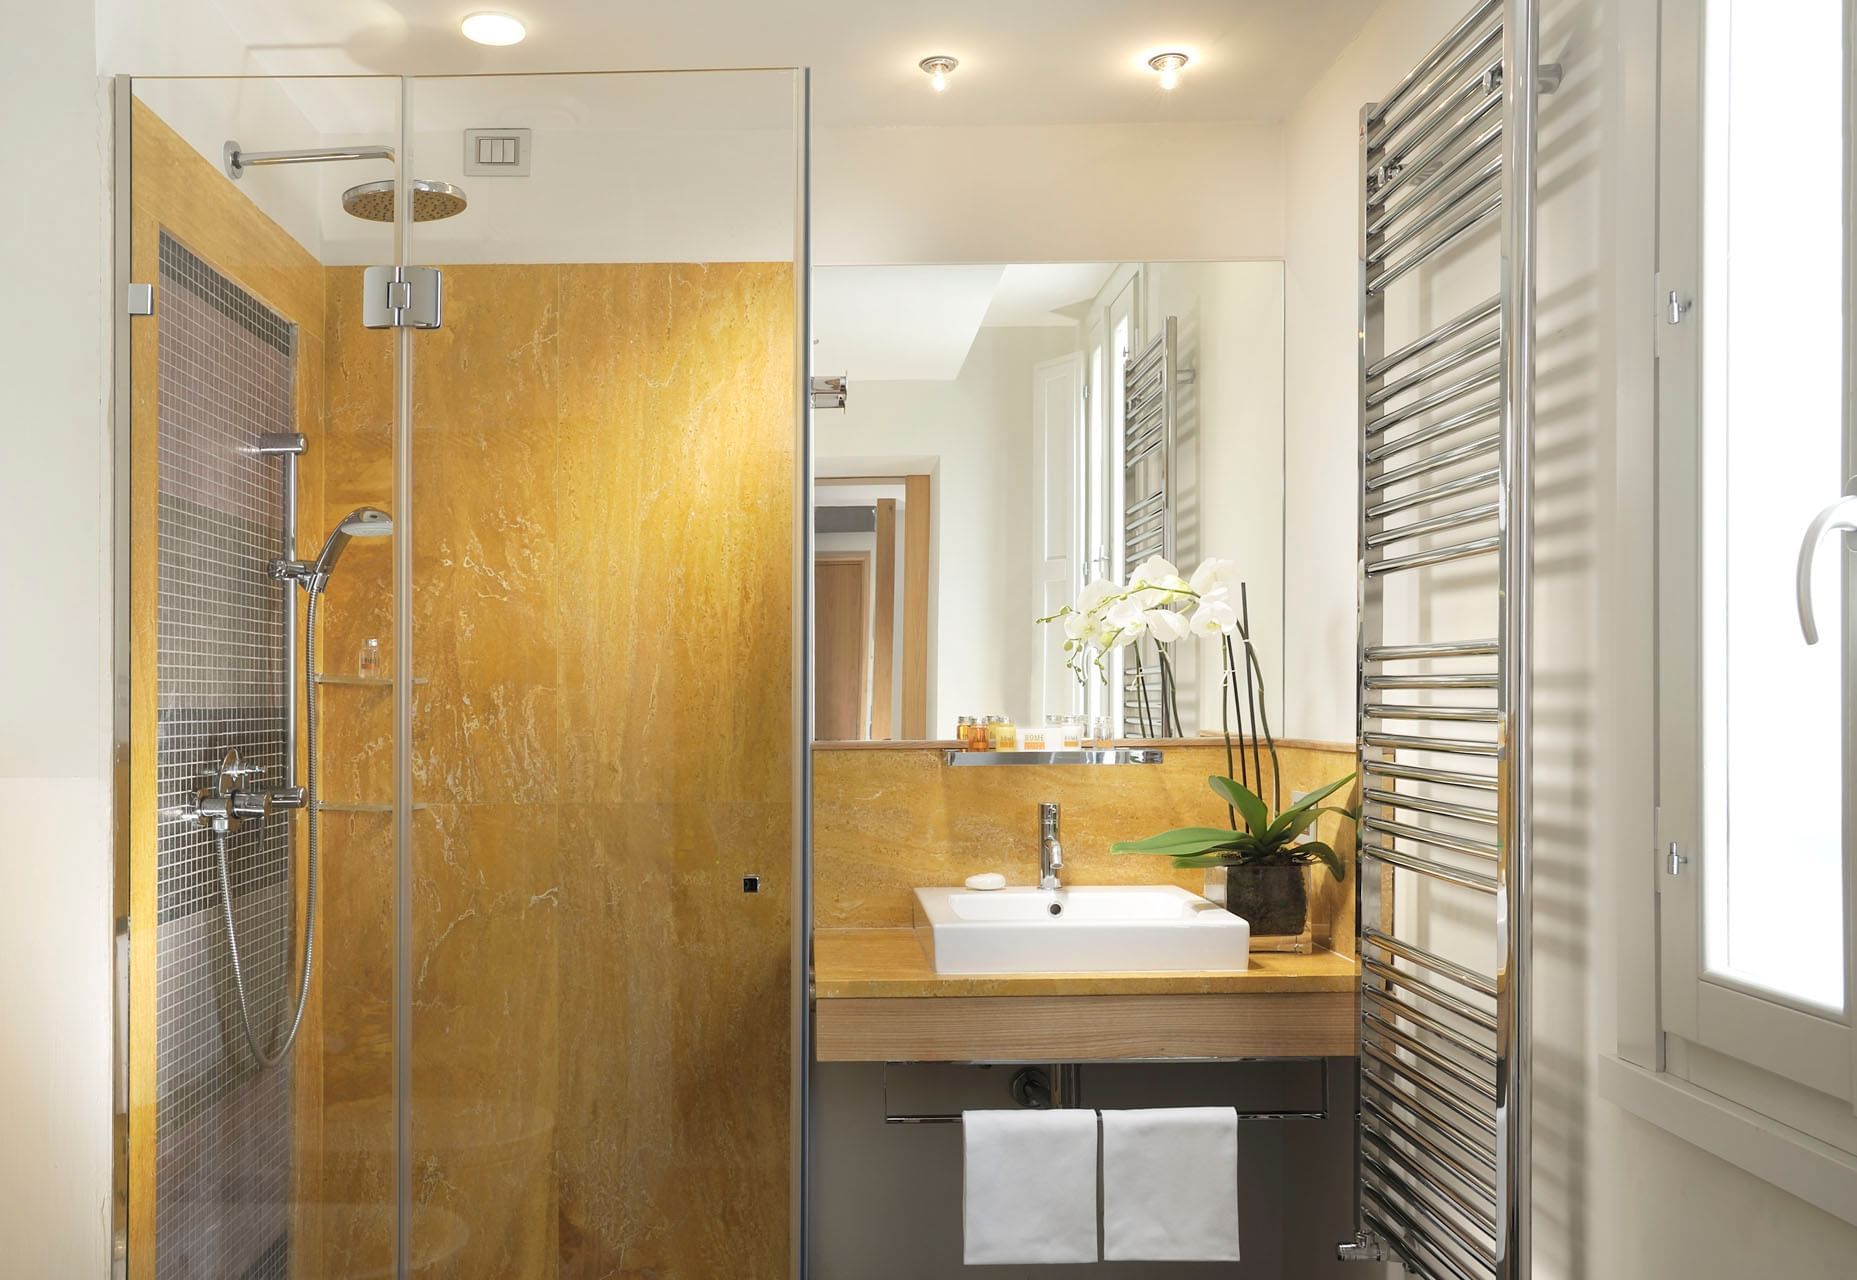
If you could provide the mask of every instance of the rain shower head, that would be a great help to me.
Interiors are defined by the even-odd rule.
[[[311,570],[309,580],[311,591],[320,591],[325,587],[329,576],[350,540],[357,537],[385,537],[393,532],[392,518],[385,512],[373,507],[362,507],[349,514],[331,532]]]
[[[301,149],[258,152],[245,151],[237,140],[228,140],[223,147],[225,173],[235,181],[241,179],[248,168],[269,165],[283,165],[356,160],[395,159],[394,148],[382,146]],[[461,213],[468,206],[464,190],[444,181],[415,179],[411,183],[413,221],[420,222],[440,220]],[[357,185],[344,191],[341,204],[349,214],[365,220],[390,223],[395,219],[395,182],[391,178]]]
[[[414,179],[411,184],[413,222],[426,222],[448,218],[462,212],[467,206],[467,196],[459,186],[436,180]],[[343,207],[349,214],[365,220],[389,223],[395,218],[395,181],[388,179],[358,185],[347,189],[342,196]]]

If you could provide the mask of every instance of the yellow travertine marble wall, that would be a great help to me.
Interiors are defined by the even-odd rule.
[[[414,340],[415,773],[414,1042],[415,1255],[423,1274],[450,1277],[779,1277],[787,1254],[792,386],[792,272],[786,264],[447,267],[446,327]],[[357,813],[329,826],[325,1201],[367,1203],[391,1184],[391,1146],[373,1141],[391,1095],[391,817]],[[390,494],[391,338],[358,327],[357,271],[330,271],[328,520]],[[328,795],[361,801],[391,796],[391,700],[387,689],[325,687]],[[326,669],[352,670],[363,637],[389,638],[388,556],[353,547],[329,593]],[[372,1274],[388,1257],[390,1220],[332,1212],[324,1235],[326,1275]]]
[[[815,925],[818,929],[907,927],[912,923],[911,890],[917,886],[957,885],[976,872],[999,871],[1015,884],[1035,883],[1038,875],[1038,804],[1059,802],[1066,884],[1175,883],[1200,892],[1204,871],[1175,872],[1166,858],[1110,854],[1110,844],[1180,826],[1225,826],[1228,812],[1208,788],[1207,776],[1227,772],[1223,742],[1203,739],[1164,743],[1161,765],[1098,767],[1053,766],[949,767],[938,747],[814,748]],[[1300,743],[1278,745],[1284,801],[1353,772],[1353,752],[1343,745]],[[1311,917],[1318,944],[1353,949],[1354,885],[1335,883],[1324,868],[1312,871]],[[1352,828],[1338,817],[1323,816],[1315,830],[1353,865]]]
[[[162,308],[158,299],[154,315],[138,319],[131,328],[132,391],[131,724],[129,864],[120,882],[128,884],[128,901],[118,906],[131,920],[129,1258],[132,1277],[153,1277],[159,1245],[155,1230],[156,975],[157,699],[158,576],[158,347]],[[301,460],[299,540],[321,537],[324,327],[324,268],[309,253],[139,99],[132,104],[132,279],[159,282],[159,234],[164,230],[297,327],[295,426],[311,446]],[[320,1126],[320,990],[314,990],[291,1066],[298,1133],[313,1134]],[[316,1267],[315,1189],[319,1181],[319,1143],[299,1143],[293,1179],[299,1262]],[[297,863],[300,926],[304,867]],[[303,817],[292,817],[300,841]]]

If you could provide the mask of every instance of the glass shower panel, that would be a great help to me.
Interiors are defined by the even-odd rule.
[[[136,80],[118,145],[128,147],[130,280],[152,286],[152,310],[130,326],[132,479],[129,1121],[129,1275],[136,1277],[389,1277],[395,1224],[390,1078],[379,1070],[390,1046],[368,1035],[369,1015],[392,1002],[390,921],[367,869],[391,864],[392,744],[380,728],[391,690],[358,668],[361,639],[387,636],[390,596],[382,538],[356,538],[325,579],[276,569],[316,558],[341,517],[359,506],[389,507],[393,353],[384,336],[340,323],[351,287],[346,262],[391,262],[391,228],[356,222],[343,206],[348,187],[392,178],[399,130],[399,80],[376,78]],[[296,1024],[309,917],[312,822],[319,874],[311,980]]]
[[[410,173],[461,192],[462,207],[412,226],[409,262],[443,270],[443,327],[412,334],[413,790],[410,939],[412,1246],[448,1277],[785,1275],[788,1267],[793,668],[796,82],[789,72],[418,78],[410,96]]]

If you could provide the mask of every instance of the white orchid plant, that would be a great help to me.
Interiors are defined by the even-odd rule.
[[[1329,844],[1301,837],[1323,812],[1354,819],[1353,812],[1319,803],[1354,779],[1352,772],[1283,808],[1280,769],[1265,702],[1263,672],[1249,633],[1248,591],[1232,561],[1209,557],[1187,578],[1164,558],[1154,557],[1139,565],[1124,586],[1102,578],[1088,583],[1075,604],[1039,621],[1064,625],[1066,665],[1084,682],[1092,670],[1107,681],[1109,654],[1126,649],[1134,666],[1143,733],[1153,737],[1141,641],[1153,639],[1163,695],[1161,737],[1182,732],[1169,644],[1192,635],[1220,640],[1223,658],[1221,718],[1228,775],[1209,777],[1210,787],[1227,805],[1230,828],[1180,828],[1144,840],[1114,843],[1111,852],[1170,856],[1178,866],[1301,864],[1320,860],[1340,880],[1346,867]],[[1260,739],[1271,758],[1271,800],[1262,799],[1265,773],[1259,748]],[[1243,727],[1248,711],[1250,759],[1245,760]],[[1240,734],[1235,744],[1230,721],[1236,713]]]
[[[1100,577],[1085,586],[1076,603],[1038,621],[1064,625],[1066,665],[1083,683],[1092,671],[1107,680],[1109,655],[1127,649],[1141,694],[1139,710],[1145,736],[1175,736],[1181,729],[1169,644],[1191,635],[1226,638],[1228,650],[1232,634],[1246,630],[1238,608],[1245,587],[1235,580],[1233,562],[1209,557],[1187,578],[1170,562],[1156,555],[1138,566],[1125,586]],[[1141,642],[1153,639],[1162,690],[1160,726],[1150,723],[1151,712],[1146,694],[1148,671]]]

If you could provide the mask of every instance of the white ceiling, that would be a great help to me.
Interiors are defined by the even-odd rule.
[[[842,373],[861,381],[951,380],[957,376],[988,310],[1005,269],[999,266],[931,266],[927,267],[853,267],[819,268],[813,272],[812,317],[814,340],[813,368],[820,373]]]
[[[910,380],[949,381],[957,377],[981,327],[1067,327],[1075,324],[1083,306],[1097,295],[1116,263],[995,265],[991,266],[871,267],[819,267],[813,273],[814,368],[820,372],[845,373],[855,382]]]
[[[1015,264],[1006,267],[983,321],[985,325],[1016,327],[1069,327],[1078,322],[1084,308],[1101,290],[1117,263],[1057,263],[1053,264]]]
[[[1355,33],[1379,0],[998,0],[498,0],[99,0],[104,69],[139,74],[433,74],[807,65],[813,67],[815,120],[825,127],[1137,122],[1162,123],[1280,119]],[[531,34],[521,45],[493,50],[465,42],[456,26],[463,13],[494,4],[524,19]],[[1152,51],[1188,49],[1195,59],[1175,93],[1161,92],[1143,62]],[[931,53],[950,53],[962,60],[947,93],[935,95],[915,63]],[[174,35],[203,25],[236,35],[245,55],[229,66],[225,50]]]

